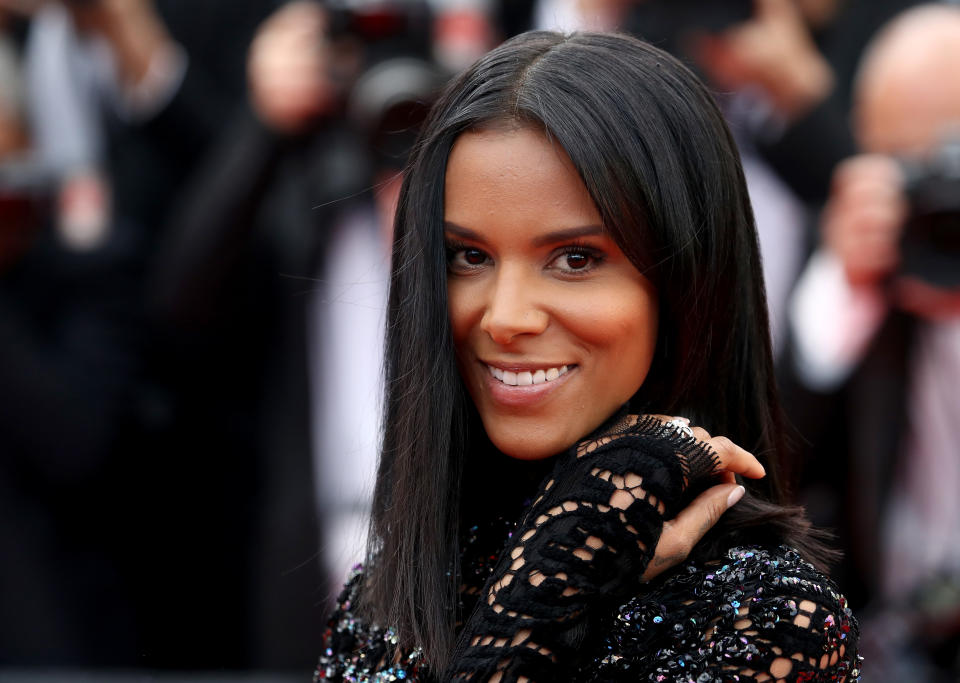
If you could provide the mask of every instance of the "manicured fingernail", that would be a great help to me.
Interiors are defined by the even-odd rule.
[[[727,509],[731,508],[734,505],[742,498],[745,493],[745,488],[741,485],[733,489],[730,493],[727,500]]]

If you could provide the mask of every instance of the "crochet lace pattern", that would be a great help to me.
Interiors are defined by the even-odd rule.
[[[833,585],[789,548],[732,549],[725,558],[700,566],[687,562],[648,586],[640,578],[652,556],[665,519],[675,515],[686,491],[714,474],[718,461],[710,448],[653,418],[622,417],[561,455],[501,551],[467,538],[462,567],[476,566],[478,556],[498,558],[464,580],[463,603],[476,602],[461,629],[449,669],[438,678],[444,681],[588,681],[592,680],[713,681],[857,680],[856,623]],[[362,581],[358,575],[348,587],[327,632],[327,645],[314,680],[352,681],[435,680],[422,666],[419,649],[401,653],[391,631],[362,623],[349,609]]]
[[[570,665],[565,656],[579,639],[579,629],[588,610],[609,609],[640,591],[640,579],[658,541],[664,515],[672,516],[688,481],[712,474],[717,458],[709,448],[692,438],[682,436],[651,416],[639,420],[629,415],[613,427],[587,439],[561,457],[513,537],[515,541],[501,557],[475,611],[462,629],[452,671],[445,673],[444,680],[552,680]]]

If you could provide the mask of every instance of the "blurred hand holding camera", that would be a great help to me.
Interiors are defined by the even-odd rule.
[[[834,76],[831,68],[814,43],[803,16],[791,0],[756,0],[753,16],[747,21],[735,24],[719,34],[702,33],[697,38],[694,50],[702,67],[717,85],[733,90],[748,86],[760,87],[777,111],[788,119],[798,117],[827,97],[834,87]]]
[[[837,255],[843,264],[849,282],[854,285],[880,285],[896,268],[900,261],[899,241],[907,211],[907,201],[904,192],[904,180],[899,165],[889,156],[864,154],[851,158],[840,165],[834,173],[831,193],[822,218],[822,232],[825,245]]]
[[[327,16],[320,3],[310,0],[296,0],[285,5],[272,14],[259,28],[250,48],[248,59],[248,74],[250,98],[255,112],[268,127],[285,134],[295,134],[304,131],[317,117],[330,109],[334,100],[334,90],[327,71],[330,61],[328,44],[326,40]]]
[[[840,165],[834,175],[831,194],[822,217],[823,242],[842,261],[848,282],[855,286],[886,287],[889,301],[900,309],[928,319],[943,319],[960,316],[960,293],[956,285],[958,246],[960,242],[960,158],[957,154],[960,143],[950,140],[928,157],[903,159],[879,154],[859,154]]]

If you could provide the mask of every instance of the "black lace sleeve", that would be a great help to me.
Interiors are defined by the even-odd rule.
[[[642,575],[658,541],[664,518],[675,515],[688,484],[713,474],[717,459],[709,447],[691,438],[681,436],[654,418],[627,417],[601,434],[582,442],[561,457],[501,556],[476,608],[462,630],[453,661],[443,680],[476,681],[562,681],[572,676],[570,654],[591,617],[609,612],[627,598],[638,592]]]

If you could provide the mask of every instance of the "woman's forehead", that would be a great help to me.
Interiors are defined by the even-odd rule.
[[[462,134],[454,144],[447,167],[444,192],[444,219],[469,229],[477,229],[481,225],[512,225],[515,229],[528,224],[545,226],[555,229],[602,224],[600,215],[584,183],[564,150],[550,141],[540,131],[527,127],[510,130],[484,130]]]

